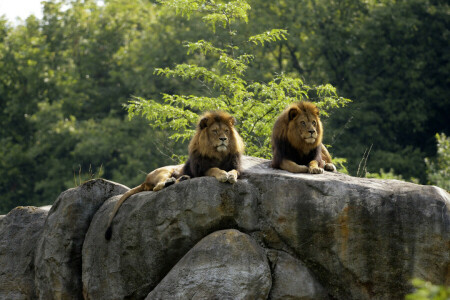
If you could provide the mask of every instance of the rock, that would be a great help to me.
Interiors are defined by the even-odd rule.
[[[312,272],[329,294],[338,299],[400,299],[411,290],[410,282],[411,278],[418,277],[439,284],[450,284],[450,195],[443,190],[433,186],[425,186],[394,180],[385,180],[356,178],[342,174],[325,172],[323,175],[293,174],[280,170],[276,171],[269,168],[269,164],[253,158],[245,160],[246,173],[245,178],[259,189],[259,213],[279,237]]]
[[[288,299],[297,300],[313,300],[328,299],[328,295],[320,283],[315,279],[313,274],[309,270],[303,263],[292,256],[284,252],[271,250],[268,256],[271,262],[273,271],[273,277],[272,288],[270,294],[269,299],[274,300]]]
[[[204,246],[204,237],[212,249],[239,249],[240,240],[250,241],[246,245],[259,245],[269,257],[272,275],[272,286],[268,298],[309,299],[315,298],[348,299],[401,299],[411,291],[410,280],[416,277],[443,285],[450,285],[450,195],[440,188],[413,184],[399,181],[357,178],[338,173],[310,174],[295,174],[269,168],[269,161],[248,157],[243,160],[244,173],[236,184],[222,183],[211,177],[194,178],[171,186],[157,192],[144,192],[134,195],[125,201],[114,220],[112,238],[109,242],[103,239],[110,212],[126,188],[101,179],[62,193],[51,209],[35,254],[35,271],[32,265],[26,271],[17,271],[25,278],[33,278],[34,271],[37,294],[41,299],[80,298],[100,300],[105,299],[144,299],[148,296],[184,288],[191,291],[197,286],[201,297],[208,297],[207,285],[209,276],[201,277],[199,270],[203,265],[205,274],[217,272],[214,263],[227,261],[225,268],[237,268],[239,264],[230,262],[230,256],[211,253],[209,263],[206,258],[208,252]],[[14,260],[14,251],[9,249],[6,255],[0,247],[0,272],[9,267],[8,262]],[[225,246],[220,236],[232,231],[238,237]],[[22,287],[28,291],[34,291],[33,282],[28,280]],[[9,223],[7,216],[0,220],[0,228],[4,229]],[[28,241],[22,236],[13,243],[27,245]],[[248,248],[242,250],[240,259],[249,255]],[[0,239],[15,239],[9,235]],[[25,252],[16,251],[24,258]],[[210,288],[213,295],[218,289]],[[29,222],[24,213],[24,223]]]
[[[42,299],[82,299],[81,271],[81,253],[85,235],[89,227],[91,220],[98,208],[102,205],[104,201],[112,196],[123,193],[129,189],[124,186],[101,179],[89,181],[78,187],[67,190],[60,195],[51,208],[44,226],[42,236],[38,243],[35,261],[36,268],[35,281],[38,297]]]
[[[2,217],[0,222],[0,299],[7,299],[14,300],[35,298],[35,291],[34,276],[35,268],[34,261],[36,245],[37,241],[40,236],[46,218],[49,210],[42,209],[35,207],[17,207],[5,216]]]
[[[235,228],[239,222],[241,228],[250,231],[255,230],[257,225],[256,192],[252,186],[242,181],[234,185],[218,183],[216,179],[211,177],[204,177],[181,182],[157,192],[141,192],[124,201],[113,222],[113,235],[109,242],[105,241],[104,234],[109,216],[115,203],[121,197],[115,197],[107,201],[94,216],[83,246],[83,291],[86,299],[98,299],[125,298],[140,299],[145,298],[179,260],[198,242],[208,234],[223,229]]]
[[[247,235],[235,230],[223,230],[211,234],[204,238],[191,249],[171,270],[168,274],[148,296],[145,300],[171,299],[267,299],[271,286],[271,271],[264,251]]]

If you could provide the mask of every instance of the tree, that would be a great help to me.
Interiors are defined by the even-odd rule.
[[[4,19],[0,20],[0,122],[0,193],[2,197],[0,204],[0,213],[5,213],[17,205],[42,205],[52,203],[60,192],[93,177],[101,176],[130,185],[137,185],[142,179],[142,175],[162,164],[171,163],[170,159],[161,154],[153,141],[153,136],[163,136],[163,132],[147,129],[144,120],[125,121],[126,116],[122,106],[127,100],[135,87],[127,83],[131,80],[124,76],[137,77],[123,71],[132,69],[133,65],[125,63],[134,59],[127,52],[155,22],[151,17],[156,15],[154,5],[147,2],[133,2],[118,0],[105,1],[105,5],[99,7],[95,1],[64,1],[45,1],[43,21],[32,17],[16,27],[10,27]],[[152,50],[159,51],[155,45]]]
[[[172,68],[156,68],[156,74],[172,78],[196,80],[202,89],[198,94],[183,95],[163,93],[163,105],[157,100],[146,100],[137,96],[128,107],[130,117],[142,115],[149,119],[155,128],[169,129],[173,131],[170,138],[185,141],[194,135],[193,125],[201,112],[209,110],[227,110],[239,121],[237,128],[246,143],[246,150],[249,155],[271,158],[270,137],[273,123],[278,115],[289,103],[309,98],[316,102],[325,116],[330,108],[344,106],[349,100],[338,96],[334,87],[328,84],[316,86],[306,85],[301,79],[281,73],[272,77],[269,82],[251,81],[247,79],[245,74],[255,56],[243,51],[242,43],[246,47],[252,43],[256,49],[269,43],[286,39],[287,31],[280,29],[271,29],[259,34],[248,37],[240,36],[237,31],[238,26],[248,21],[248,12],[251,6],[245,1],[216,2],[205,0],[192,0],[182,1],[169,0],[160,2],[167,7],[173,8],[179,13],[189,18],[196,12],[202,14],[202,19],[214,33],[221,37],[219,41],[200,40],[196,42],[186,42],[184,46],[188,49],[188,54],[197,54],[202,65],[196,62],[179,64]]]
[[[437,146],[437,157],[434,159],[426,158],[425,162],[427,166],[427,173],[428,183],[436,185],[450,192],[450,138],[443,133],[441,134],[436,134]]]
[[[277,1],[251,0],[252,10],[250,17],[253,31],[274,26],[288,30],[291,38],[275,46],[259,49],[263,55],[255,59],[255,63],[261,65],[260,69],[296,74],[313,82],[329,82],[336,87],[340,95],[354,100],[352,104],[330,113],[330,117],[324,125],[326,142],[333,144],[332,153],[347,159],[349,172],[355,176],[366,151],[373,146],[366,163],[369,172],[376,172],[382,168],[386,170],[393,168],[395,173],[409,179],[415,177],[426,183],[424,156],[436,156],[434,137],[435,132],[444,132],[448,135],[450,130],[445,113],[450,110],[449,81],[449,55],[447,49],[449,32],[448,3],[440,0],[382,1],[289,0]],[[255,76],[260,76],[264,72],[255,72]]]

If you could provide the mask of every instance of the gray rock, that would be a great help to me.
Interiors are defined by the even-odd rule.
[[[121,197],[114,197],[106,202],[94,216],[83,246],[83,291],[86,299],[140,299],[146,297],[172,268],[197,242],[210,233],[223,229],[236,228],[238,223],[247,231],[255,230],[257,223],[256,190],[243,181],[233,185],[219,182],[213,177],[204,177],[185,181],[157,192],[141,192],[131,197],[123,203],[113,222],[113,235],[109,242],[105,241],[104,234],[109,216],[115,203]]]
[[[38,297],[42,299],[82,299],[81,271],[81,253],[85,235],[89,227],[92,218],[97,210],[103,203],[107,199],[114,195],[121,194],[129,189],[124,186],[101,179],[89,181],[78,187],[67,190],[60,195],[51,208],[45,223],[42,236],[38,243],[35,261],[36,268],[35,279]]]
[[[274,300],[290,299],[293,300],[313,300],[328,299],[328,296],[321,284],[317,281],[309,270],[303,263],[287,253],[280,251],[270,250],[268,256],[271,262],[273,271],[273,275],[272,290],[271,288],[269,299]]]
[[[450,194],[436,187],[418,185],[399,181],[356,178],[339,173],[309,174],[294,174],[270,168],[268,161],[245,156],[243,177],[234,185],[206,177],[184,181],[157,192],[142,192],[131,197],[123,204],[115,218],[112,238],[109,242],[104,239],[107,221],[115,203],[128,188],[100,180],[63,192],[51,209],[35,254],[35,271],[32,262],[26,268],[18,267],[16,279],[27,293],[33,293],[33,271],[35,275],[35,287],[41,299],[70,299],[75,298],[96,299],[143,299],[153,291],[164,290],[165,284],[179,278],[180,283],[201,287],[204,280],[196,273],[194,282],[189,282],[179,266],[188,265],[198,256],[186,255],[203,238],[219,230],[236,229],[250,236],[268,253],[271,261],[273,286],[269,298],[285,298],[300,299],[314,294],[335,299],[400,299],[411,290],[410,279],[417,277],[439,284],[450,285]],[[33,257],[32,252],[6,247],[10,238],[19,248],[29,249],[34,242],[26,238],[31,234],[15,237],[4,233],[11,217],[0,218],[0,275],[7,275],[16,254],[21,257]],[[34,237],[40,230],[24,215],[14,222],[26,224],[23,231],[36,230]],[[295,287],[292,278],[302,278],[303,287]],[[204,290],[195,297],[207,297],[215,292]],[[217,245],[210,241],[211,247],[220,247],[222,242],[217,238]],[[211,264],[220,260],[211,254]],[[5,291],[3,281],[0,285],[0,295]],[[207,267],[204,274],[216,269]],[[185,255],[190,260],[180,262]],[[206,265],[203,255],[200,264]],[[239,243],[228,246],[238,248]],[[197,269],[191,264],[193,273]],[[320,285],[325,291],[322,295]]]
[[[0,299],[7,299],[11,300],[28,299],[34,298],[35,294],[34,274],[35,270],[34,261],[36,245],[37,241],[40,236],[48,211],[35,207],[17,207],[11,211],[1,219],[0,228]]]
[[[267,299],[271,286],[271,271],[264,251],[247,235],[235,230],[223,230],[211,234],[204,238],[187,253],[172,269],[156,288],[148,295],[147,300],[160,299],[235,299]]]
[[[329,294],[338,299],[400,299],[411,289],[410,282],[411,278],[418,277],[439,284],[450,284],[450,200],[450,195],[442,189],[432,186],[424,186],[400,181],[357,178],[337,173],[326,172],[320,175],[300,174],[293,174],[280,170],[276,171],[269,168],[269,164],[258,159],[250,158],[245,160],[246,172],[245,178],[253,185],[259,188],[260,214],[278,236],[313,273]]]

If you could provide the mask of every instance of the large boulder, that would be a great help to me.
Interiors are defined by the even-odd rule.
[[[81,268],[81,255],[84,238],[94,215],[103,202],[113,196],[128,191],[127,187],[106,180],[99,179],[88,181],[80,186],[63,192],[54,203],[47,217],[42,234],[37,246],[35,262],[36,267],[35,280],[38,297],[42,299],[82,299]]]
[[[243,174],[236,184],[222,183],[211,177],[194,178],[155,192],[141,192],[126,200],[114,218],[112,239],[106,242],[104,235],[109,216],[120,196],[127,188],[111,182],[96,180],[62,193],[53,206],[44,225],[35,225],[28,213],[13,212],[0,219],[0,277],[9,284],[0,283],[0,294],[10,299],[29,299],[34,292],[42,299],[128,299],[163,298],[171,292],[181,295],[183,289],[187,294],[205,298],[220,292],[236,295],[255,294],[255,278],[261,278],[260,294],[254,297],[280,299],[400,299],[411,290],[410,279],[417,277],[439,284],[450,285],[450,195],[440,188],[397,181],[357,178],[338,173],[310,174],[294,174],[270,168],[268,161],[245,156]],[[26,234],[16,237],[8,232],[13,223],[24,224]],[[225,273],[223,291],[218,288],[217,273]],[[19,264],[15,273],[14,259],[30,263]],[[11,283],[15,280],[20,283],[22,293]],[[252,273],[246,273],[246,263],[253,266]],[[227,283],[236,278],[242,279],[233,286]],[[10,241],[16,245],[8,248]]]
[[[218,230],[233,228],[248,233],[264,247],[291,253],[319,284],[313,290],[321,286],[331,296],[338,299],[402,298],[411,289],[410,278],[419,277],[440,284],[450,284],[449,263],[450,220],[449,216],[450,198],[447,192],[433,186],[425,186],[393,180],[383,180],[356,178],[338,173],[312,174],[294,174],[269,168],[269,161],[245,157],[243,177],[234,185],[218,182],[213,178],[196,178],[176,184],[158,192],[143,192],[129,198],[120,209],[114,221],[112,241],[106,242],[103,237],[108,217],[118,197],[108,200],[97,212],[86,237],[83,249],[83,285],[85,297],[91,299],[126,298],[141,299],[151,292],[184,255],[205,236]],[[304,287],[302,293],[312,293],[310,287]],[[299,266],[293,272],[304,270]]]
[[[257,191],[250,185],[242,181],[234,185],[218,183],[216,179],[210,177],[185,181],[158,192],[140,192],[124,202],[113,221],[113,233],[110,241],[105,240],[104,235],[109,217],[115,203],[120,197],[114,197],[106,202],[94,216],[83,246],[83,286],[85,299],[118,299],[127,298],[140,299],[148,294],[163,278],[178,261],[198,242],[207,235],[221,229],[237,228],[237,222],[243,230],[250,231],[257,229],[256,200]]]
[[[273,274],[273,281],[269,299],[274,300],[292,299],[311,300],[329,299],[325,290],[322,286],[314,277],[314,276],[304,264],[300,261],[286,252],[274,250],[271,249],[268,256],[272,264]]]
[[[331,296],[340,299],[400,299],[411,289],[410,282],[411,278],[418,277],[440,284],[450,284],[450,195],[443,190],[433,186],[424,186],[400,181],[357,178],[337,173],[326,173],[321,175],[293,174],[283,171],[270,169],[269,163],[250,158],[246,162],[246,179],[259,190],[258,201],[259,213],[284,243],[308,267]],[[266,246],[270,247],[269,239]]]
[[[145,300],[184,299],[232,299],[236,300],[243,299],[267,299],[271,286],[271,271],[266,255],[263,250],[251,237],[236,230],[223,230],[211,234],[204,238],[191,249],[171,270],[168,274],[148,296]]]
[[[26,207],[17,207],[0,219],[0,299],[30,299],[35,297],[35,288],[34,279],[35,267],[34,262],[36,245],[42,231],[44,223],[48,213],[48,208]]]

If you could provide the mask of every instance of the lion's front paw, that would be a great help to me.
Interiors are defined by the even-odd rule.
[[[324,169],[319,167],[310,167],[308,171],[309,171],[310,174],[322,174],[324,171]]]
[[[153,189],[153,191],[158,191],[162,190],[165,186],[165,182],[159,182]]]
[[[336,172],[336,168],[334,164],[330,163],[326,163],[324,167],[325,170],[331,172]]]
[[[183,181],[188,180],[191,178],[189,175],[183,175],[177,179],[177,182],[179,182]]]
[[[228,173],[225,171],[221,171],[220,173],[215,175],[215,177],[218,181],[223,182],[227,182],[228,180]]]
[[[176,183],[176,179],[174,177],[170,177],[172,178],[169,178],[165,181],[164,186],[165,187],[167,187]]]
[[[238,177],[236,172],[231,171],[229,172],[228,173],[228,182],[233,184],[237,182],[237,179]]]

